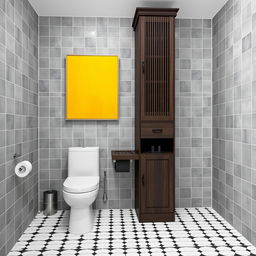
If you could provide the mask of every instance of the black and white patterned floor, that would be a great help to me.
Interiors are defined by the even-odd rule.
[[[68,222],[69,212],[61,211],[54,215],[48,218],[39,213],[16,244],[8,256],[56,256],[67,255],[71,256],[110,255],[145,255],[195,256],[207,256],[256,255],[256,248],[251,245],[242,235],[235,230],[211,208],[188,208],[186,209],[177,209],[176,218],[176,222],[156,223],[139,223],[134,210],[99,210],[97,213],[97,218],[92,232],[82,236],[71,235],[68,231]]]

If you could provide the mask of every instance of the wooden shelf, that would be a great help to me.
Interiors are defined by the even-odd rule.
[[[125,150],[123,151],[112,151],[112,160],[139,160],[139,155],[137,151],[131,151]]]

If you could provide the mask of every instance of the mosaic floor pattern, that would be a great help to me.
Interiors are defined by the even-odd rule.
[[[134,209],[116,210],[98,210],[93,231],[88,234],[79,236],[73,235],[68,232],[68,227],[69,211],[60,211],[53,216],[47,217],[39,213],[7,256],[58,256],[67,255],[72,256],[109,255],[143,255],[198,256],[239,256],[256,255],[256,248],[250,244],[247,240],[211,208],[185,208],[176,210],[176,222],[148,223],[139,223]]]

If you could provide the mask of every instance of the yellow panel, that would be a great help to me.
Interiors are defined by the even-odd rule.
[[[66,56],[66,119],[89,119],[102,120],[111,119],[113,120],[118,119],[118,56]]]

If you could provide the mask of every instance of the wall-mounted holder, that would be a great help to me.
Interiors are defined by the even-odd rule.
[[[115,160],[114,163],[114,168],[116,172],[129,172],[130,170],[130,160]]]
[[[19,157],[21,157],[21,154],[15,153],[13,156],[14,160],[15,159]]]
[[[114,163],[114,167],[116,172],[129,172],[130,170],[130,161],[133,160],[139,160],[139,156],[137,152],[135,151],[112,151],[112,159]]]

